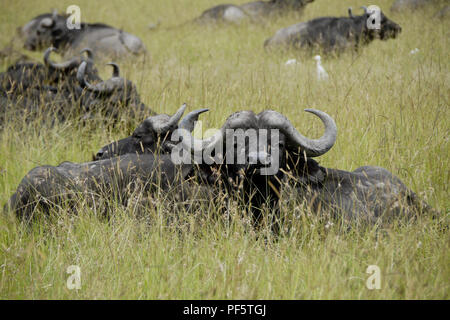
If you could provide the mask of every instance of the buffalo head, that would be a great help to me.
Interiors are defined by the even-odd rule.
[[[107,64],[113,66],[113,72],[112,77],[106,80],[91,84],[86,77],[87,62],[83,61],[80,65],[77,72],[77,77],[80,87],[84,89],[86,93],[82,98],[82,103],[88,113],[101,111],[105,115],[117,118],[120,111],[126,106],[132,114],[137,115],[144,111],[145,107],[141,102],[136,86],[130,81],[120,76],[119,66],[113,62]]]
[[[250,202],[253,209],[257,211],[256,219],[258,219],[261,206],[268,202],[272,207],[278,200],[281,181],[286,171],[295,170],[299,161],[306,162],[306,157],[316,157],[324,154],[335,144],[337,129],[335,123],[331,117],[325,113],[314,109],[306,109],[306,111],[312,113],[320,118],[325,126],[325,132],[320,139],[309,139],[302,135],[285,116],[278,112],[269,110],[256,114],[251,111],[243,111],[232,114],[218,132],[209,138],[201,140],[196,139],[190,135],[183,138],[181,144],[184,150],[189,150],[196,155],[201,150],[203,161],[207,162],[209,158],[214,158],[216,162],[202,168],[209,169],[216,177],[232,190],[243,190],[245,202]]]
[[[50,46],[59,47],[67,41],[67,39],[70,35],[67,28],[66,22],[67,16],[58,15],[56,11],[52,13],[42,14],[33,19],[24,26],[18,30],[20,35],[24,38],[24,48],[30,50],[35,51],[41,50]],[[72,32],[76,32],[78,30],[69,30]]]
[[[183,104],[175,114],[171,116],[164,114],[155,115],[147,118],[135,129],[131,136],[111,143],[101,148],[94,157],[94,161],[110,158],[121,155],[131,153],[137,153],[137,154],[158,152],[163,153],[169,153],[174,144],[170,141],[170,136],[174,130],[180,128],[188,130],[189,132],[193,130],[195,122],[200,114],[208,110],[206,109],[200,109],[191,112],[181,119],[187,104]]]
[[[379,12],[380,24],[380,28],[378,29],[367,28],[367,33],[369,37],[369,40],[371,40],[378,37],[382,40],[387,40],[391,38],[396,38],[398,34],[402,31],[401,26],[391,20],[380,10]],[[364,11],[364,15],[365,21],[369,21],[370,17],[374,14],[370,7],[362,7]]]

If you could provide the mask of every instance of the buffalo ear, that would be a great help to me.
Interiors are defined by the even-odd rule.
[[[307,174],[307,178],[309,183],[321,185],[324,181],[326,176],[326,172],[325,169],[320,166],[316,161],[312,159],[308,159],[308,168],[306,172]]]
[[[301,151],[297,153],[289,153],[288,166],[290,167],[291,171],[295,177],[299,181],[303,184],[309,185],[313,184],[315,185],[323,183],[326,177],[326,172],[324,168],[320,166],[318,162],[311,158],[307,158]]]

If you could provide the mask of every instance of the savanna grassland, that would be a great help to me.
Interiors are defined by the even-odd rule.
[[[293,15],[261,24],[220,27],[202,27],[183,23],[197,16],[205,9],[222,1],[212,0],[52,1],[1,1],[0,20],[0,48],[8,45],[19,27],[37,15],[55,8],[63,13],[68,5],[77,4],[81,9],[82,21],[106,23],[140,36],[147,48],[148,56],[132,61],[119,61],[123,74],[137,85],[142,101],[155,112],[172,114],[186,101],[190,110],[207,107],[211,110],[201,116],[204,129],[220,127],[228,116],[234,111],[274,109],[281,112],[306,136],[319,137],[323,129],[319,120],[302,110],[309,107],[325,111],[334,118],[338,127],[338,138],[334,147],[318,159],[323,166],[352,171],[362,165],[380,165],[395,174],[442,215],[437,220],[423,215],[412,222],[400,221],[381,227],[342,228],[339,222],[318,217],[301,206],[301,201],[284,202],[280,210],[290,225],[276,238],[267,230],[254,230],[238,207],[230,207],[231,220],[216,218],[218,201],[207,204],[194,216],[182,215],[168,224],[163,217],[167,212],[163,193],[147,212],[152,222],[136,218],[131,207],[116,206],[110,221],[97,216],[96,211],[80,204],[79,215],[70,214],[66,208],[55,210],[52,217],[26,228],[5,212],[0,218],[0,299],[11,299],[448,299],[450,295],[450,233],[446,227],[450,208],[449,181],[449,146],[450,124],[449,91],[450,72],[449,39],[450,22],[431,18],[437,8],[394,14],[388,12],[393,0],[361,1],[317,0],[308,6],[300,18]],[[37,122],[25,123],[24,119],[12,119],[0,133],[0,209],[5,204],[24,175],[36,165],[56,165],[64,161],[87,162],[101,146],[130,134],[132,127],[101,124],[83,126],[71,120],[51,127]],[[357,13],[360,5],[376,4],[403,29],[398,39],[374,42],[358,51],[323,58],[323,65],[330,75],[329,81],[317,82],[314,60],[310,54],[288,51],[265,52],[262,43],[278,29],[297,22],[327,15],[344,16],[351,5]],[[77,264],[81,269],[81,290],[68,290],[66,268]],[[367,290],[368,265],[379,265],[382,277],[380,290]],[[43,53],[21,51],[40,62]],[[295,57],[301,64],[287,67],[285,61]],[[103,77],[108,77],[110,69],[99,65]],[[0,70],[4,71],[11,61],[1,61]],[[159,28],[150,30],[147,25],[159,22]],[[420,52],[411,55],[415,47]],[[243,3],[238,0],[224,2]]]

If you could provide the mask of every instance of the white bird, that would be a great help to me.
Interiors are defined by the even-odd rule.
[[[411,56],[412,55],[415,54],[419,52],[419,50],[420,49],[416,48],[410,51]]]
[[[314,58],[317,62],[317,74],[318,80],[327,80],[329,76],[321,64],[321,59],[320,55],[316,55]]]
[[[300,63],[295,59],[289,59],[285,64],[286,66],[291,65],[299,65]]]

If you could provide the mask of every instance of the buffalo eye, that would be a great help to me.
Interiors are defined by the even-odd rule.
[[[60,29],[55,29],[57,30],[53,30],[52,33],[53,36],[58,36],[62,34],[64,32]]]

